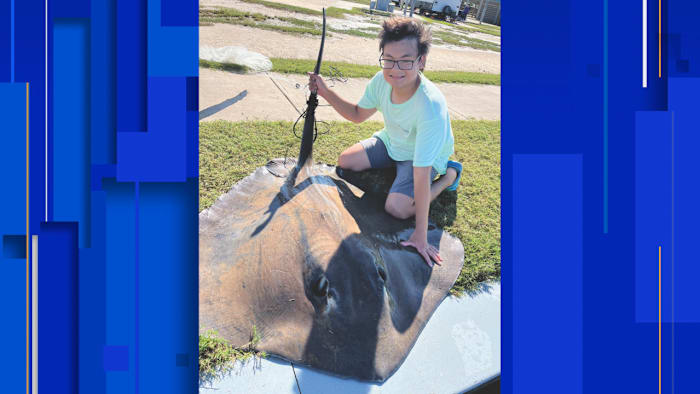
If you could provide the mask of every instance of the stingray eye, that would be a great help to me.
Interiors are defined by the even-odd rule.
[[[386,272],[383,266],[377,266],[377,271],[379,275],[382,279],[385,283],[387,279],[387,277]]]
[[[329,288],[329,283],[326,277],[325,276],[321,276],[316,282],[313,289],[314,294],[320,297],[322,297],[327,296]]]

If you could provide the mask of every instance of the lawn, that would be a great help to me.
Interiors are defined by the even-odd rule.
[[[430,219],[461,240],[465,249],[465,263],[451,293],[458,296],[476,288],[479,282],[500,278],[500,121],[452,120],[452,128],[456,143],[454,159],[464,164],[464,172],[457,192],[444,192],[431,204]],[[200,122],[200,211],[209,208],[219,196],[227,192],[232,186],[271,159],[286,156],[297,157],[300,141],[292,134],[292,122],[274,122],[270,121],[236,122],[219,120],[210,122]],[[319,136],[314,145],[314,160],[334,165],[343,149],[365,138],[382,127],[382,122],[366,122],[359,124],[347,122],[330,122],[330,132]],[[212,331],[200,335],[200,375],[203,379],[212,378],[235,359],[244,360],[257,354],[254,349],[256,336],[254,328],[249,346],[236,350]]]
[[[474,289],[479,282],[500,278],[500,121],[453,120],[452,124],[455,141],[455,154],[453,159],[463,163],[465,169],[460,186],[456,193],[445,192],[431,204],[431,220],[461,240],[465,248],[465,264],[452,290],[453,295],[461,295],[466,291]],[[271,159],[286,156],[297,157],[300,141],[292,134],[292,122],[257,121],[253,122],[232,122],[220,120],[200,123],[200,210],[210,207],[219,196],[227,192],[232,186]],[[382,122],[366,122],[359,124],[347,122],[330,122],[330,133],[319,136],[314,145],[314,157],[316,161],[335,164],[338,156],[345,148],[381,129]]]
[[[500,85],[500,74],[494,74],[458,71],[454,71],[426,70],[424,74],[431,81],[437,83],[466,83],[496,85]],[[330,75],[330,67],[334,67],[338,71],[346,78],[372,78],[379,70],[379,66],[353,64],[344,62],[323,61],[320,73],[325,76]],[[301,59],[271,58],[272,66],[271,71],[286,74],[300,74],[304,75],[309,71],[314,69],[317,60]],[[209,68],[240,73],[245,73],[249,71],[245,66],[232,63],[224,63],[204,60],[200,58],[200,67]]]

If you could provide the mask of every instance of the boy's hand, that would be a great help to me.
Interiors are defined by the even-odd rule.
[[[312,93],[316,93],[321,97],[325,98],[328,89],[325,83],[320,75],[315,74],[311,72],[308,72],[309,78],[309,89]]]
[[[413,246],[423,258],[428,266],[432,268],[433,266],[431,259],[435,261],[436,264],[441,265],[442,259],[439,254],[439,251],[433,246],[427,243],[427,237],[425,236],[422,237],[418,235],[416,231],[414,231],[409,239],[400,243],[404,246]]]

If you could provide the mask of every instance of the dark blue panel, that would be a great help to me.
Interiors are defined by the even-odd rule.
[[[15,0],[16,19],[15,24],[15,81],[29,82],[30,114],[30,216],[36,219],[30,221],[30,231],[36,234],[39,230],[39,222],[45,219],[45,117],[45,19],[44,10],[47,2],[41,0]],[[52,32],[48,31],[49,41]],[[48,48],[49,54],[52,48]]]
[[[122,181],[184,181],[186,177],[187,161],[186,147],[187,139],[187,114],[184,110],[187,102],[185,77],[149,77],[148,110],[148,133],[119,133],[117,139],[117,180]]]
[[[54,105],[53,130],[53,180],[54,184],[53,195],[54,210],[53,219],[57,221],[79,221],[80,247],[90,247],[90,202],[89,198],[90,182],[90,127],[89,46],[89,21],[84,19],[56,19],[54,23],[53,99]]]
[[[192,179],[199,176],[198,170],[199,162],[198,158],[199,150],[198,121],[199,123],[199,101],[198,103],[199,94],[198,77],[187,77],[187,124],[186,128],[187,138],[187,144],[186,148],[187,152],[187,177]]]
[[[53,0],[50,4],[52,14],[54,18],[89,18],[91,13],[91,0]]]
[[[27,239],[26,235],[2,235],[2,254],[3,258],[10,259],[26,259],[27,255],[27,250],[26,245]]]
[[[144,131],[148,128],[146,124],[147,114],[146,100],[147,96],[147,41],[146,0],[125,0],[116,2],[116,56],[117,132],[127,132]]]
[[[102,182],[104,178],[116,178],[116,165],[110,164],[104,165],[93,165],[91,171],[91,188],[93,191],[102,189]]]
[[[191,393],[197,390],[197,362],[191,362],[186,366],[177,364],[178,354],[185,354],[179,361],[197,353],[198,311],[198,212],[198,183],[195,178],[183,183],[146,183],[140,185],[139,210],[139,259],[140,351],[141,359],[140,392]]]
[[[186,77],[186,94],[187,98],[186,111],[199,111],[199,105],[198,100],[199,96],[198,77],[194,76]]]
[[[697,20],[697,16],[700,11],[700,6],[697,2],[675,1],[668,5],[668,17],[667,15],[668,25],[667,30],[669,34],[669,41],[674,40],[675,42],[669,42],[667,66],[669,77],[700,77],[700,26]]]
[[[199,111],[187,111],[187,144],[186,148],[187,152],[187,156],[186,163],[187,169],[186,178],[195,178],[199,176],[199,135],[198,133]]]
[[[0,83],[5,82],[12,82],[11,76],[12,70],[11,70],[14,59],[14,45],[12,30],[14,23],[13,0],[0,0]]]
[[[90,45],[91,63],[90,82],[92,103],[91,110],[91,164],[116,164],[116,118],[115,114],[116,96],[116,73],[115,66],[116,30],[115,21],[116,9],[115,0],[104,0],[94,2],[91,11],[91,36]]]
[[[198,4],[194,1],[163,1],[161,4],[161,26],[194,26],[198,27]]]
[[[512,393],[581,393],[583,381],[582,296],[583,228],[582,155],[514,155],[513,160],[513,277],[518,279],[513,284],[512,350],[514,367],[511,371]],[[542,282],[541,278],[554,271],[563,280]]]
[[[75,393],[78,388],[78,227],[76,223],[41,223],[41,232],[39,236],[39,274],[39,357],[39,387],[49,388],[52,393]]]
[[[670,275],[671,247],[671,195],[672,191],[671,176],[671,114],[667,112],[637,112],[635,143],[635,296],[636,322],[658,322],[659,246],[662,252],[662,260]],[[661,277],[665,280],[671,276],[664,272]],[[670,297],[663,298],[670,301]],[[667,279],[666,284],[671,282]]]

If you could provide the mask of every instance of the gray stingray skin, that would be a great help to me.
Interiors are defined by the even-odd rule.
[[[408,238],[413,230],[413,222],[397,220],[384,213],[382,198],[362,191],[337,176],[334,167],[319,164],[303,166],[293,181],[279,159],[269,163],[238,183],[211,207],[200,213],[200,328],[215,329],[236,347],[249,343],[252,327],[256,326],[261,338],[256,348],[299,364],[307,365],[337,375],[369,381],[383,381],[393,374],[403,361],[430,317],[456,280],[463,266],[464,250],[460,240],[429,224],[428,242],[439,247],[443,266],[428,267],[414,249],[401,246],[399,242]]]

